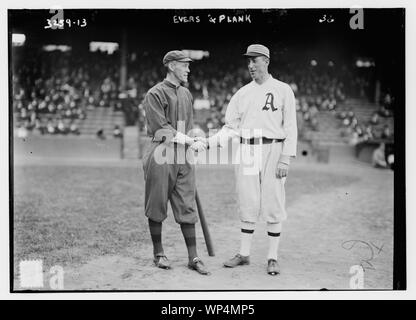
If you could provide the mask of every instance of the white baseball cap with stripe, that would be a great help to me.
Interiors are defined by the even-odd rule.
[[[249,56],[254,57],[262,55],[268,57],[266,58],[270,58],[270,53],[269,49],[265,46],[260,44],[253,44],[249,46],[248,45],[247,52],[243,55],[245,56]]]

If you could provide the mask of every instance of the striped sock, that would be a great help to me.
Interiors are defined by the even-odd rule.
[[[196,238],[195,225],[193,224],[181,224],[181,230],[187,247],[188,253],[189,261],[192,261],[194,258],[198,256],[196,246]]]
[[[273,224],[268,222],[267,227],[269,242],[269,250],[267,259],[272,259],[277,260],[280,239],[280,235],[282,227],[281,223],[275,223]]]
[[[251,243],[255,228],[255,223],[246,222],[242,222],[241,229],[241,240],[240,255],[244,256],[248,256],[250,255]]]
[[[160,222],[156,222],[149,219],[148,218],[149,228],[153,245],[153,252],[155,256],[158,254],[164,254],[164,252],[162,244],[162,223]]]

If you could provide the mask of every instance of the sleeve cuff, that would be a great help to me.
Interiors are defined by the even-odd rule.
[[[195,139],[192,138],[180,132],[177,132],[175,136],[171,141],[180,144],[184,145],[189,144],[191,144],[195,142]]]
[[[176,131],[175,131],[168,129],[160,129],[156,131],[153,138],[153,141],[159,142],[163,142],[168,143],[173,140],[175,135],[176,135]]]
[[[184,145],[186,141],[186,135],[182,134],[184,133],[178,132],[177,132],[175,136],[172,140],[172,142],[176,142],[176,143]]]
[[[291,156],[287,155],[285,155],[281,154],[279,158],[279,162],[282,163],[289,165],[290,164],[290,160]]]

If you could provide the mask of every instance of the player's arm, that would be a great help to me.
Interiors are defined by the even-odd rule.
[[[231,99],[227,107],[225,118],[225,125],[214,135],[208,138],[207,142],[210,147],[214,147],[218,146],[223,147],[227,142],[230,138],[239,137],[240,133],[239,127],[240,129],[241,115],[238,109],[238,104],[239,96],[237,92]]]
[[[164,141],[167,143],[171,142],[175,142],[185,144],[192,144],[194,140],[182,133],[181,133],[171,126],[166,118],[164,110],[164,104],[161,97],[155,92],[150,92],[146,94],[143,104],[146,112],[147,124],[150,130],[154,135],[154,141]]]
[[[186,110],[188,117],[186,128],[185,127],[186,132],[190,132],[193,127],[193,98],[191,93],[186,88],[186,93],[191,102],[190,101],[190,106],[189,110]],[[191,145],[196,142],[195,138],[191,137],[186,134],[181,132],[177,132],[176,136],[173,138],[172,142],[175,142],[184,145],[184,144]]]
[[[286,135],[285,141],[283,142],[283,146],[282,153],[279,159],[276,170],[276,177],[281,178],[287,176],[288,171],[291,157],[296,157],[297,141],[297,131],[296,112],[295,97],[292,89],[288,87],[284,103],[283,114],[283,129]]]
[[[191,93],[190,93],[188,89],[186,92],[190,100],[191,101],[189,110],[187,110],[187,115],[188,119],[187,123],[186,130],[190,136],[179,133],[174,138],[174,142],[176,142],[184,144],[189,144],[191,149],[191,150],[199,152],[203,151],[207,148],[207,144],[204,137],[203,139],[201,136],[201,140],[198,136],[194,136],[193,137],[192,132],[194,128],[193,117],[194,112],[193,107],[193,97]],[[181,139],[181,141],[178,140]]]

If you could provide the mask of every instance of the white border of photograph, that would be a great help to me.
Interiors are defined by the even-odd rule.
[[[137,1],[128,0],[112,1],[94,0],[50,1],[40,0],[35,2],[16,0],[8,0],[1,3],[1,38],[2,42],[1,59],[1,100],[4,112],[0,124],[0,146],[2,155],[0,165],[1,178],[0,193],[1,198],[0,245],[0,299],[7,299],[152,299],[199,299],[203,300],[218,299],[270,299],[274,300],[297,299],[416,299],[416,279],[414,271],[416,267],[416,232],[416,217],[413,213],[415,208],[414,197],[416,190],[414,177],[416,173],[414,164],[416,160],[414,147],[416,138],[414,121],[416,114],[415,84],[415,61],[410,57],[416,57],[415,46],[416,14],[416,5],[414,1],[388,1],[384,0],[372,1],[306,1],[292,0],[278,1],[266,0],[251,1],[223,0],[197,1],[183,0],[174,2],[157,0],[149,1]],[[357,291],[327,292],[201,292],[137,293],[74,293],[10,294],[9,261],[9,186],[8,172],[9,170],[8,153],[8,59],[7,44],[7,9],[45,9],[57,5],[66,8],[346,8],[356,6],[377,8],[388,7],[406,7],[406,132],[406,180],[407,206],[406,210],[407,248],[407,291],[369,291],[361,292]]]

